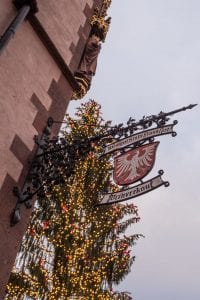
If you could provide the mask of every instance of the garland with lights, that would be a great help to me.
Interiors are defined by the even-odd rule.
[[[31,220],[25,235],[13,270],[7,288],[6,300],[15,299],[46,299],[50,300],[65,299],[87,299],[94,300],[127,299],[125,294],[113,292],[113,285],[120,283],[129,272],[135,257],[131,255],[131,248],[141,235],[136,234],[129,236],[124,233],[131,224],[139,222],[138,210],[134,204],[117,204],[110,206],[103,206],[94,207],[98,202],[99,193],[108,189],[114,191],[118,189],[109,179],[112,166],[109,154],[98,159],[105,142],[104,138],[102,141],[92,145],[92,151],[88,152],[84,159],[76,160],[72,176],[65,176],[65,164],[59,168],[63,178],[62,182],[51,184],[45,186],[45,194],[38,198]],[[92,100],[78,107],[75,120],[66,115],[67,126],[62,131],[63,138],[69,143],[76,138],[86,139],[105,132],[104,122],[101,116],[100,107],[96,102]]]

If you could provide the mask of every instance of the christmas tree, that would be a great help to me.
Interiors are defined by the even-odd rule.
[[[45,185],[44,192],[37,200],[29,226],[23,240],[7,289],[6,299],[47,299],[51,300],[64,299],[86,299],[90,300],[131,299],[127,294],[120,293],[116,294],[113,290],[113,285],[120,283],[130,271],[134,258],[131,254],[131,247],[140,236],[136,234],[129,236],[124,233],[131,224],[139,221],[138,210],[134,204],[118,204],[97,206],[101,192],[114,191],[118,189],[109,177],[112,171],[111,155],[99,156],[103,147],[109,141],[103,138],[97,143],[94,139],[83,155],[75,153],[77,159],[71,167],[65,163],[65,159],[60,163],[57,172],[59,180],[55,180]],[[94,101],[89,101],[78,108],[75,118],[66,117],[66,127],[62,131],[62,140],[71,145],[74,140],[87,141],[91,138],[105,133],[108,125],[101,117],[100,106]],[[67,170],[70,167],[70,175]]]

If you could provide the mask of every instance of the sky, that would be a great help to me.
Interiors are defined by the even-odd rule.
[[[68,111],[72,115],[75,107],[90,99],[94,99],[102,105],[103,116],[105,120],[112,120],[114,124],[126,122],[130,116],[138,120],[145,115],[158,114],[161,110],[167,112],[190,104],[199,103],[200,89],[200,0],[128,0],[124,1],[114,0],[108,14],[112,16],[111,27],[101,51],[99,58],[97,71],[92,84],[91,90],[83,100],[71,102]],[[178,114],[172,119],[177,119],[179,123],[175,126],[176,138],[167,135],[157,138],[160,142],[154,167],[150,174],[150,178],[157,175],[158,170],[164,169],[163,179],[170,182],[169,188],[161,187],[152,192],[129,201],[138,206],[141,221],[129,230],[129,234],[138,233],[144,234],[145,238],[139,240],[131,253],[137,257],[131,272],[117,289],[130,291],[135,300],[200,300],[200,212],[199,189],[200,170],[199,105],[192,110]]]

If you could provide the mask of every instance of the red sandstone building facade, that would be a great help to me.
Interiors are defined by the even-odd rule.
[[[35,149],[34,136],[42,133],[47,121],[50,116],[55,120],[62,120],[66,111],[70,99],[80,97],[88,90],[90,82],[76,75],[84,54],[84,51],[94,23],[100,20],[102,25],[102,32],[106,32],[108,23],[102,23],[105,16],[105,11],[110,5],[111,0],[61,0],[57,1],[51,0],[46,1],[42,0],[0,0],[0,37],[4,34],[12,21],[17,15],[22,5],[30,5],[30,10],[24,21],[18,27],[14,36],[4,48],[0,56],[0,299],[3,299],[10,273],[32,210],[22,207],[21,213],[22,217],[20,222],[14,226],[10,226],[10,217],[17,200],[12,191],[13,187],[17,186],[22,189]],[[54,134],[58,133],[59,127],[54,126]],[[100,9],[97,14],[96,8]],[[104,34],[101,39],[105,38]]]

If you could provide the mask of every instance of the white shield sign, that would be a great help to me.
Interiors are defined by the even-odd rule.
[[[114,175],[113,173],[114,181],[119,185],[128,185],[140,180],[144,177],[150,172],[153,167],[155,160],[156,150],[158,146],[159,142],[155,142],[153,143],[146,144],[144,145],[136,148],[116,157],[114,160]]]

